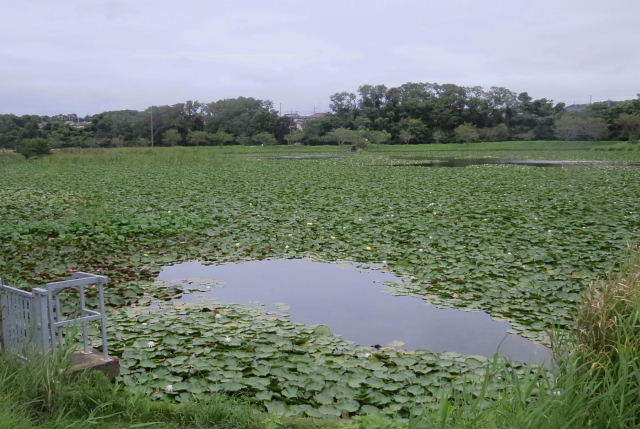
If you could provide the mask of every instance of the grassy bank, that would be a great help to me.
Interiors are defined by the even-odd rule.
[[[475,428],[479,429],[534,428],[574,429],[636,428],[640,423],[640,269],[640,250],[636,247],[619,273],[593,285],[586,292],[578,315],[576,328],[557,343],[557,366],[550,376],[543,372],[517,377],[497,364],[483,382],[481,394],[465,391],[450,395],[444,389],[437,408],[412,419],[402,421],[373,414],[346,421],[300,420],[273,417],[236,399],[212,394],[207,400],[177,404],[165,401],[152,401],[147,396],[134,394],[117,384],[113,386],[99,374],[71,375],[65,370],[64,357],[46,358],[27,365],[5,357],[0,360],[0,428],[24,429],[47,428],[131,428],[138,427],[171,428],[295,428],[334,427],[366,429],[381,428]],[[508,387],[497,400],[488,401],[482,392],[500,377],[509,380]]]

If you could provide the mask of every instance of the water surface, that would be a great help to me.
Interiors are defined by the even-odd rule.
[[[308,324],[326,324],[335,333],[356,343],[369,346],[403,342],[403,349],[423,349],[435,352],[452,351],[467,354],[477,354],[491,357],[497,352],[503,356],[523,362],[545,363],[550,361],[550,349],[517,335],[507,332],[510,328],[508,322],[494,320],[486,312],[439,308],[429,305],[421,298],[409,296],[395,296],[388,293],[383,282],[400,282],[399,278],[390,273],[378,270],[358,268],[348,264],[322,263],[301,259],[255,261],[217,265],[205,265],[195,262],[190,262],[164,267],[159,276],[161,280],[187,284],[190,279],[216,280],[224,283],[205,291],[184,294],[182,299],[190,302],[212,297],[224,303],[251,304],[257,302],[265,305],[270,309],[285,308],[293,321]]]
[[[440,167],[463,167],[481,165],[519,165],[539,167],[556,167],[572,165],[592,165],[615,166],[621,166],[625,164],[607,163],[603,161],[595,160],[556,160],[534,159],[512,159],[490,158],[439,158],[425,161],[402,164],[396,164],[396,166]]]

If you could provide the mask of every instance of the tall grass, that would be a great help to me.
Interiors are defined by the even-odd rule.
[[[121,428],[146,427],[167,429],[172,428],[186,428],[255,429],[264,427],[265,416],[252,406],[225,396],[212,396],[209,400],[179,404],[151,400],[146,396],[126,390],[120,385],[110,383],[102,374],[93,372],[73,375],[68,369],[67,356],[63,354],[34,358],[27,363],[5,356],[0,357],[0,429],[52,429]]]
[[[409,428],[476,428],[491,429],[506,428],[529,429],[628,429],[640,427],[640,247],[630,249],[629,259],[617,274],[613,274],[605,281],[592,285],[585,293],[582,305],[577,316],[576,327],[565,340],[556,345],[555,366],[548,377],[542,370],[532,372],[528,377],[520,378],[512,376],[504,368],[496,367],[487,378],[510,377],[508,387],[498,400],[490,402],[463,392],[456,395],[446,395],[441,399],[439,410],[428,413],[408,424]]]

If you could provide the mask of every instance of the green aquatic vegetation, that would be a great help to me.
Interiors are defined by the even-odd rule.
[[[544,342],[546,330],[570,327],[581,290],[615,265],[627,242],[638,238],[640,179],[638,168],[487,166],[448,168],[392,167],[397,153],[434,154],[444,157],[461,154],[418,146],[384,147],[342,158],[316,160],[274,159],[276,154],[337,153],[337,148],[186,148],[113,150],[61,153],[31,163],[9,156],[1,166],[0,201],[0,271],[10,284],[37,284],[65,275],[69,269],[105,272],[112,280],[108,294],[111,305],[117,307],[138,301],[163,264],[195,259],[214,262],[269,258],[308,257],[329,261],[384,262],[388,269],[410,280],[399,292],[417,294],[437,305],[485,310],[495,317],[508,319],[517,331]],[[558,151],[548,142],[537,149],[529,142],[524,150],[502,151],[501,157],[574,158],[590,154],[618,161],[621,154],[591,151],[593,144],[557,144]],[[487,156],[510,143],[467,148],[464,156]],[[168,290],[148,292],[168,300]]]
[[[270,412],[287,416],[303,414],[312,417],[332,417],[380,412],[393,416],[409,417],[437,407],[436,403],[444,388],[484,395],[488,399],[497,396],[504,387],[497,379],[483,386],[490,360],[481,356],[465,356],[455,353],[434,354],[426,351],[406,352],[389,348],[373,350],[369,347],[354,345],[332,334],[328,327],[293,324],[284,316],[265,312],[264,308],[233,305],[190,305],[182,304],[140,307],[113,314],[110,336],[114,350],[121,358],[121,378],[125,385],[159,399],[173,398],[179,401],[187,401],[222,392],[241,396],[264,405]],[[530,374],[535,368],[499,360],[514,374]]]

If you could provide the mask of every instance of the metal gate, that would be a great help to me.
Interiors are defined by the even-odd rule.
[[[47,284],[47,288],[35,288],[30,292],[6,285],[0,280],[0,316],[1,334],[0,343],[3,351],[13,353],[25,359],[33,353],[41,354],[63,343],[64,338],[62,328],[75,324],[82,324],[82,333],[83,351],[88,354],[90,350],[89,344],[87,324],[92,321],[100,321],[101,326],[102,346],[103,357],[107,360],[108,350],[103,286],[108,282],[108,277],[78,272],[73,275],[72,279]],[[59,293],[67,289],[74,289],[78,291],[80,302],[78,317],[65,319],[63,315],[60,297]],[[85,294],[87,286],[95,286],[98,290],[98,308],[93,309],[88,308]]]

